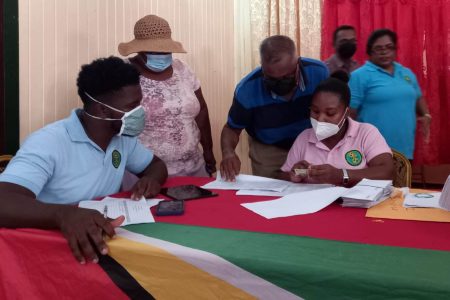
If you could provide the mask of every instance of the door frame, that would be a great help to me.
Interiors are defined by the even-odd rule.
[[[0,56],[0,66],[1,70],[0,77],[0,154],[15,154],[19,147],[20,132],[19,109],[19,40],[18,11],[18,0],[0,0]]]

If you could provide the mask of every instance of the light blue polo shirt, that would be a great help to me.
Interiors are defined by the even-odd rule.
[[[0,176],[0,181],[18,184],[32,191],[40,201],[48,203],[67,204],[77,203],[82,200],[88,200],[119,192],[125,169],[135,174],[141,173],[153,159],[153,153],[141,144],[136,137],[114,136],[107,148],[106,153],[97,145],[88,138],[77,115],[82,111],[78,109],[72,111],[70,117],[48,125],[29,136],[6,169]]]
[[[390,147],[399,151],[405,155],[408,159],[413,159],[416,122],[416,103],[422,94],[415,75],[411,70],[399,64],[394,62],[394,71],[392,75],[368,60],[363,66],[351,73],[349,84],[351,91],[351,98],[350,107],[358,110],[358,120],[372,124],[378,128]]]

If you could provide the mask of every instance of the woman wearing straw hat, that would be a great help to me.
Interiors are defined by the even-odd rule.
[[[138,54],[128,60],[141,72],[140,81],[143,95],[142,104],[146,112],[146,121],[145,128],[140,137],[142,143],[153,150],[157,156],[164,160],[168,168],[169,176],[207,176],[216,171],[216,163],[212,149],[212,143],[211,130],[207,106],[202,93],[199,80],[187,65],[180,60],[172,58],[172,53],[186,53],[182,44],[171,39],[171,30],[167,21],[155,15],[147,15],[135,23],[134,32],[135,39],[127,43],[121,43],[118,48],[120,55],[127,56],[134,53]],[[203,154],[199,147],[199,142],[202,146]]]

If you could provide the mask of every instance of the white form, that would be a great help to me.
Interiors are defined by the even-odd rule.
[[[120,225],[123,226],[133,224],[146,223],[150,223],[155,222],[154,218],[150,210],[150,207],[158,203],[154,204],[155,200],[149,203],[144,199],[138,200],[134,200],[118,198],[105,197],[102,201],[91,201],[93,200],[82,201],[79,203],[79,207],[84,208],[97,210],[102,214],[107,206],[107,217],[113,219],[114,219],[122,215],[125,217],[125,221]]]
[[[440,196],[441,198],[441,194],[440,192],[437,192],[433,193],[409,193],[405,195],[404,199],[403,206],[407,208],[415,207],[436,208],[441,208],[439,204]]]
[[[298,183],[288,182],[288,187],[281,192],[277,192],[264,190],[240,190],[236,192],[236,195],[243,195],[266,196],[276,196],[280,197],[291,194],[296,193],[315,190],[332,187],[335,185],[329,184],[314,184]]]
[[[343,195],[348,189],[341,187],[332,187],[328,188],[310,191],[291,194],[278,199],[251,203],[245,203],[241,205],[254,212],[268,219],[313,213],[318,211],[326,207]]]
[[[223,181],[218,171],[217,176],[215,181],[209,183],[202,186],[202,188],[211,189],[234,190],[266,190],[270,191],[281,192],[289,186],[289,182],[282,180],[274,179],[263,177],[243,174],[239,174],[234,182]]]

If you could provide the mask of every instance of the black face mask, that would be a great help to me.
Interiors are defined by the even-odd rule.
[[[357,48],[355,43],[351,42],[346,42],[338,46],[337,52],[340,58],[344,59],[348,59],[352,57],[355,53]]]
[[[278,95],[283,96],[287,94],[293,90],[296,87],[297,83],[295,76],[291,78],[277,79],[272,79],[264,78],[263,81],[266,88]]]

